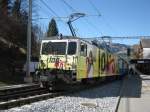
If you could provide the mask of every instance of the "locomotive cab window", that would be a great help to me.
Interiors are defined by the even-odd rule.
[[[71,55],[76,54],[77,44],[76,42],[69,42],[68,47],[68,55]]]
[[[80,46],[80,55],[83,56],[87,56],[87,45],[83,43],[81,43]]]

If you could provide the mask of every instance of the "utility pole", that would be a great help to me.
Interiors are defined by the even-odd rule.
[[[26,68],[26,77],[24,79],[25,82],[30,83],[32,82],[32,77],[30,75],[30,64],[31,50],[31,28],[32,20],[31,22],[32,18],[32,0],[29,0],[29,7],[28,16],[28,20],[27,35],[27,53]]]

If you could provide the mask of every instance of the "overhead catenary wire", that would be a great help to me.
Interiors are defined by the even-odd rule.
[[[92,6],[96,12],[97,12],[100,17],[101,15],[101,14],[97,7],[95,6],[91,0],[88,0],[88,1]]]
[[[59,17],[59,15],[51,8],[43,1],[45,0],[39,0],[46,6],[44,7],[48,7],[46,8],[50,10],[48,11],[50,11],[57,17]],[[60,18],[58,19],[63,22],[65,22]]]
[[[88,0],[89,4],[91,4],[91,5],[96,12],[97,12],[99,16],[98,17],[102,16],[101,15],[101,14],[99,10],[93,3],[91,0]],[[103,41],[104,41],[103,37],[102,40]],[[111,41],[111,38],[110,39]],[[110,42],[110,44],[111,44],[111,43]]]
[[[39,20],[37,20],[33,21],[33,19],[38,18],[39,18],[39,13],[37,11],[39,8],[38,4],[36,0],[33,0],[32,6],[32,23],[35,24],[39,23]],[[37,21],[37,22],[36,23],[36,21]]]
[[[47,8],[48,9],[56,16],[58,16],[56,12],[45,3],[44,0],[40,0]]]
[[[64,0],[60,0],[73,12],[79,12],[75,9],[69,4]],[[72,30],[77,31],[75,32],[79,34],[77,35],[80,35],[78,31],[76,29],[76,28]],[[69,16],[69,18],[70,18],[70,17]]]
[[[112,30],[116,32],[116,28],[115,30],[111,25],[106,19],[104,16],[104,15],[100,18],[102,18],[106,25],[108,27]],[[100,11],[99,10],[96,6],[97,5],[93,5],[95,4],[90,0],[87,0],[89,3],[98,14],[101,15]]]
[[[87,20],[89,19],[85,19],[86,23],[90,25],[92,27],[94,27],[92,28],[96,30],[99,29],[97,26],[92,23]],[[103,37],[103,33],[102,32],[98,32],[102,35]]]
[[[64,0],[61,0],[68,8],[74,12],[77,12],[77,10],[75,9],[69,4]]]
[[[40,0],[43,5],[48,9],[50,10],[48,11],[52,12],[49,14],[53,15],[55,15],[51,18],[56,18],[56,16],[58,20],[56,21],[61,21],[61,22],[66,24],[64,25],[68,25],[61,19],[63,18],[59,18],[61,17],[51,8],[43,1],[45,0]],[[45,19],[49,19],[47,18],[45,18]],[[52,13],[53,14],[51,14],[51,13]],[[42,19],[42,18],[41,17],[41,19]],[[44,19],[44,18],[43,18],[43,19]]]
[[[62,0],[62,2],[73,12],[77,12],[75,13],[80,12],[78,11],[71,6],[71,5],[66,2],[67,1]],[[83,35],[81,34],[80,34],[77,28],[76,29],[76,25],[75,27],[74,25],[75,29],[73,27],[73,29],[78,35],[79,36]],[[83,14],[82,12],[83,16],[80,17],[84,17],[84,12]],[[70,14],[70,16],[71,16],[71,15]],[[70,17],[69,16],[69,18],[70,18]],[[76,20],[76,19],[75,18],[75,20]]]
[[[64,0],[60,0],[73,12],[79,12],[75,9],[69,4]],[[87,20],[89,19],[85,18],[86,23],[92,27],[92,28],[96,30],[99,29],[99,28],[94,25],[94,24]],[[100,14],[96,15],[90,15],[86,14],[86,17],[93,16],[100,16]],[[102,34],[104,33],[100,32],[101,35],[104,35]]]
[[[54,17],[58,14],[54,12],[56,11],[52,10],[53,9],[48,6],[49,5],[44,5],[47,3],[43,2],[46,0],[42,1],[44,0],[38,0],[46,7],[44,8],[41,7],[39,4],[41,3],[38,3],[39,10],[40,8],[42,10],[43,9],[42,13],[42,14],[45,13],[43,14],[47,16],[42,17],[34,18],[34,20],[41,20],[54,18]],[[46,9],[45,8],[48,9],[49,10],[44,10]]]
[[[146,39],[150,39],[150,36],[140,35],[142,36],[121,36],[123,37],[119,36],[121,37],[117,36],[116,37],[112,36],[108,36],[98,37],[93,37],[100,40],[103,39],[104,41],[105,38],[109,39],[110,38],[117,39],[115,40],[120,39],[144,39],[142,38]],[[94,39],[92,38],[84,38],[87,39]]]

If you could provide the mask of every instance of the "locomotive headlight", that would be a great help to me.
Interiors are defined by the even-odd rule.
[[[67,66],[71,66],[71,64],[69,63],[67,63]]]
[[[71,64],[69,63],[66,64],[66,68],[68,71],[70,67],[71,69]]]

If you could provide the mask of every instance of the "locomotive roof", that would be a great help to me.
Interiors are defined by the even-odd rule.
[[[41,40],[61,40],[72,39],[78,39],[86,42],[90,44],[92,44],[92,42],[86,39],[77,37],[69,36],[63,36],[61,37],[63,38],[59,39],[59,36],[54,36],[50,37],[47,37]]]
[[[51,37],[47,37],[41,40],[59,40],[60,36],[53,36]],[[62,39],[82,39],[78,37],[68,36],[62,36]]]
[[[47,37],[41,40],[60,40],[73,39],[78,39],[90,44],[91,44],[100,48],[103,49],[108,50],[106,51],[110,52],[110,50],[108,46],[104,43],[97,43],[97,40],[94,40],[94,37],[93,40],[89,40],[88,38],[82,38],[70,36],[62,36],[62,39],[59,39],[59,36],[53,36],[51,37]],[[90,37],[90,39],[91,39],[91,38]]]
[[[62,36],[62,39],[59,39],[59,36],[53,36],[51,37],[47,37],[41,40],[60,40],[73,39],[78,39],[88,43],[96,46],[100,48],[104,49],[106,45],[103,44],[105,43],[102,43],[96,44],[97,40],[94,40],[94,37],[93,40],[89,40],[88,38],[82,38],[70,36]],[[107,50],[109,51],[108,48]],[[90,37],[90,39],[91,39],[91,38]]]

